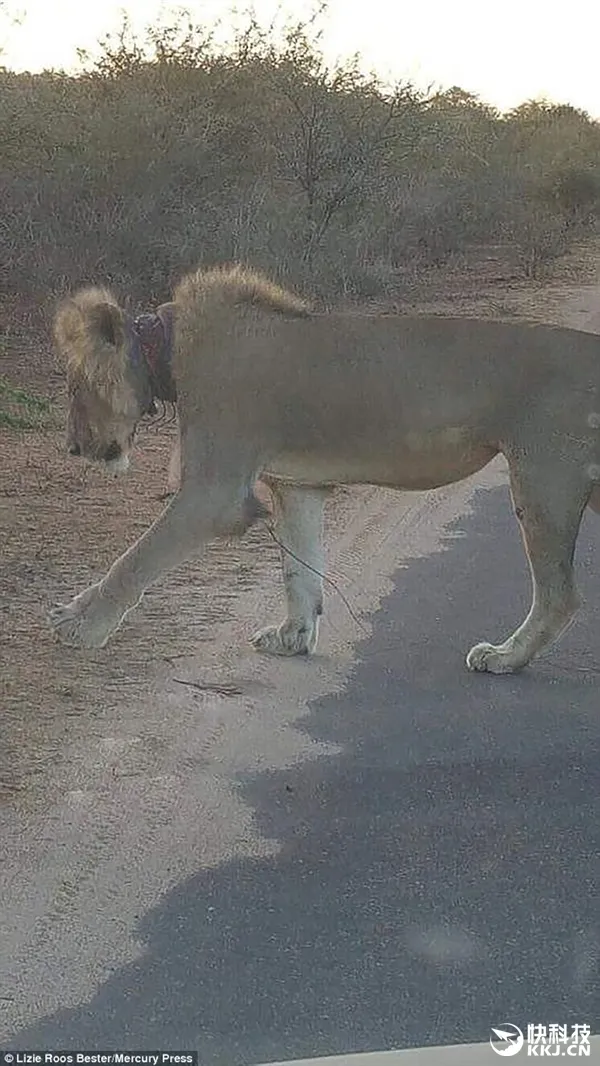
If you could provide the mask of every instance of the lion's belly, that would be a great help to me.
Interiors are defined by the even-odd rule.
[[[391,447],[383,454],[375,454],[373,449],[365,448],[362,454],[326,456],[314,453],[290,454],[282,455],[269,464],[268,474],[301,484],[323,485],[330,484],[370,484],[409,490],[426,490],[462,480],[483,467],[497,454],[497,448],[472,441],[466,431],[450,428],[436,433],[418,434],[409,432],[395,448]]]

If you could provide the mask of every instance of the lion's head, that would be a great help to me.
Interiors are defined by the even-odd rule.
[[[57,346],[66,363],[69,402],[67,428],[68,453],[106,464],[110,472],[117,474],[127,470],[136,427],[143,415],[153,410],[153,393],[151,377],[141,355],[140,342],[133,319],[119,306],[110,292],[100,288],[87,288],[65,301],[56,314],[54,332]]]

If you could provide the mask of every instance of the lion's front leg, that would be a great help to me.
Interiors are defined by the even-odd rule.
[[[274,497],[276,519],[275,534],[282,545],[282,564],[287,603],[287,618],[278,625],[263,628],[253,636],[252,643],[257,650],[284,656],[311,654],[316,648],[323,598],[323,583],[321,575],[324,568],[323,531],[323,508],[330,490],[299,487],[268,481]]]
[[[103,581],[90,586],[71,600],[68,604],[57,606],[49,612],[49,621],[57,637],[65,644],[88,648],[100,648],[104,646],[121,623],[126,615],[135,605],[111,601],[104,593]]]
[[[246,486],[237,483],[218,487],[197,485],[192,491],[189,485],[174,498],[155,522],[112,566],[103,579],[82,592],[66,605],[55,608],[50,614],[50,622],[56,634],[64,643],[91,648],[103,647],[124,619],[125,615],[137,605],[147,587],[165,572],[185,561],[211,537],[229,533],[241,534],[258,514],[248,503],[252,498]]]

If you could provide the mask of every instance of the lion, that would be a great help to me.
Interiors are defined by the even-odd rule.
[[[519,670],[559,637],[575,615],[579,603],[573,575],[574,550],[585,506],[600,510],[600,338],[574,329],[449,317],[321,312],[259,273],[239,265],[193,271],[176,286],[172,302],[158,309],[157,318],[173,323],[172,364],[140,357],[139,328],[106,289],[86,289],[59,307],[55,322],[56,341],[65,359],[69,392],[68,451],[119,472],[127,468],[137,423],[158,396],[177,392],[181,461],[178,490],[153,525],[116,560],[102,579],[50,614],[57,637],[78,647],[103,647],[152,582],[196,553],[210,538],[243,534],[265,512],[253,489],[258,479],[267,483],[273,495],[277,538],[281,544],[287,618],[260,630],[251,639],[256,649],[279,655],[308,655],[316,649],[323,606],[323,506],[336,485],[368,484],[401,490],[429,490],[468,478],[501,452],[508,462],[512,500],[530,565],[533,587],[532,607],[521,625],[501,643],[478,642],[466,655],[468,669],[502,674]]]

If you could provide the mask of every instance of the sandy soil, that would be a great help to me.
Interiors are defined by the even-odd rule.
[[[336,591],[328,586],[320,654],[309,662],[258,657],[246,640],[254,628],[278,618],[282,608],[278,550],[264,527],[255,528],[240,544],[212,544],[201,559],[184,566],[152,588],[107,649],[86,654],[56,645],[45,627],[44,613],[49,603],[66,599],[96,577],[160,511],[173,428],[167,424],[141,432],[133,475],[116,482],[65,457],[62,430],[20,433],[0,429],[0,449],[5,459],[0,487],[0,616],[2,736],[0,751],[0,891],[6,920],[0,969],[0,984],[6,992],[0,1010],[0,1041],[29,1020],[88,997],[108,973],[140,951],[134,934],[139,915],[184,876],[236,854],[268,854],[278,843],[262,838],[234,785],[238,772],[319,757],[323,749],[295,727],[309,700],[341,688],[352,669],[355,643],[369,630],[369,617],[389,590],[392,573],[414,557],[443,549],[446,525],[468,508],[476,487],[494,486],[505,478],[500,461],[475,479],[436,493],[403,495],[367,488],[338,491],[328,513],[329,575],[351,604],[352,616]],[[479,270],[446,277],[443,291],[423,295],[421,309],[493,317],[526,317],[600,332],[600,241],[573,252],[545,284],[497,281],[491,256],[487,284]],[[17,378],[59,397],[62,380],[48,353],[37,353]]]

